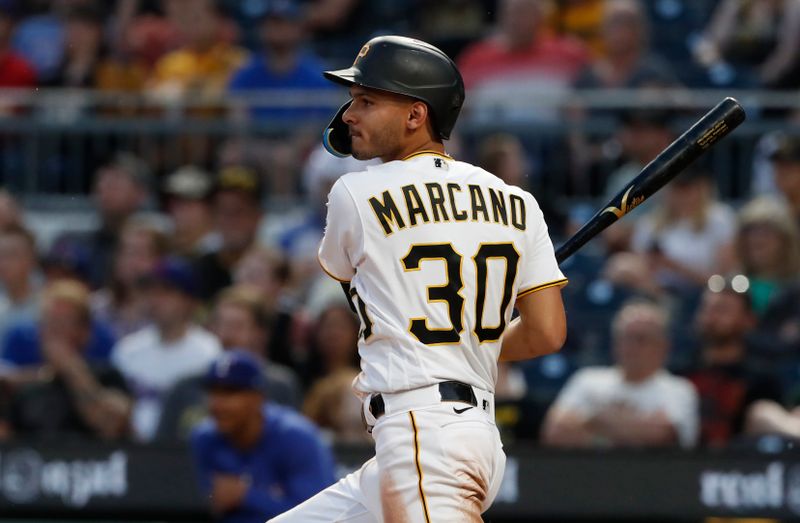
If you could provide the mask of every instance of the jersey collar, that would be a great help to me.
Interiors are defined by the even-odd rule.
[[[423,150],[412,153],[401,160],[405,161],[416,158],[421,156],[430,155],[439,157],[450,160],[454,160],[451,156],[447,154],[432,150]]]

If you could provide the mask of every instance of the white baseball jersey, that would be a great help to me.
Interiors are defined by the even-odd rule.
[[[543,216],[533,196],[482,169],[435,152],[423,151],[400,161],[393,161],[341,176],[329,193],[327,225],[319,251],[320,264],[329,275],[350,285],[350,295],[362,321],[359,349],[362,371],[354,383],[355,390],[364,393],[404,391],[452,379],[494,393],[502,333],[510,321],[515,300],[522,295],[567,282],[556,261]]]

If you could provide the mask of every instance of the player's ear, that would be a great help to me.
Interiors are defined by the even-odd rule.
[[[419,101],[414,101],[411,105],[409,109],[407,124],[407,128],[410,130],[415,130],[426,125],[428,123],[429,115],[428,105],[423,102]]]

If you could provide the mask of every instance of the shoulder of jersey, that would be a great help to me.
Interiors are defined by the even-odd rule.
[[[377,171],[381,171],[385,166],[385,164],[369,164],[365,163],[362,170],[355,171],[351,171],[344,174],[339,177],[338,181],[345,182],[349,184],[356,182],[360,179],[371,176]]]
[[[375,175],[396,173],[400,174],[412,171],[430,173],[435,171],[438,167],[425,168],[426,163],[418,162],[413,163],[399,162],[390,162],[382,164],[365,165],[363,170],[345,173],[339,179],[351,187],[359,187],[361,183],[377,181]],[[453,167],[453,171],[461,174],[467,178],[467,183],[475,183],[479,185],[503,188],[510,192],[516,193],[524,197],[532,197],[531,194],[517,186],[507,184],[500,178],[482,168],[469,163],[453,159],[443,160]],[[434,158],[429,155],[423,158]],[[448,173],[451,169],[445,169]]]

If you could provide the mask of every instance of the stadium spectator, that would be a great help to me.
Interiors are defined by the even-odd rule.
[[[337,158],[327,152],[321,144],[312,150],[302,168],[302,184],[305,195],[305,204],[300,212],[293,216],[283,219],[281,224],[263,233],[265,243],[279,249],[286,256],[291,269],[292,284],[302,287],[296,290],[301,294],[307,291],[307,284],[321,272],[317,257],[317,250],[324,230],[327,196],[334,182],[345,173],[364,169],[375,161],[362,162],[351,157]]]
[[[296,203],[298,184],[298,175],[305,152],[310,146],[308,141],[318,142],[316,129],[311,135],[303,131],[278,138],[268,138],[256,136],[237,136],[226,140],[216,152],[216,162],[219,168],[234,166],[247,166],[258,171],[261,175],[269,200]]]
[[[567,92],[566,88],[574,82],[578,73],[588,61],[588,53],[579,40],[569,39],[549,34],[544,27],[543,2],[536,0],[502,0],[499,4],[498,20],[494,34],[465,48],[457,61],[467,89],[466,109],[472,118],[486,120],[502,117],[508,120],[535,119],[554,122],[558,116],[555,101]],[[536,100],[548,100],[543,103]]]
[[[609,0],[565,0],[567,1],[551,2],[550,12],[547,16],[547,26],[556,33],[569,35],[581,39],[594,57],[598,57],[603,55],[605,51],[603,36],[603,22]]]
[[[648,109],[628,109],[619,115],[619,127],[615,137],[619,147],[622,165],[609,174],[602,188],[602,198],[610,198],[617,194],[636,174],[674,140],[676,136],[672,127],[674,116],[668,110]],[[644,210],[653,206],[653,201],[649,200],[639,211],[640,215]],[[656,199],[661,196],[657,194]]]
[[[88,277],[93,289],[100,288],[109,281],[113,255],[116,250],[120,231],[127,219],[137,211],[143,209],[149,195],[150,170],[143,160],[128,152],[120,152],[96,171],[92,193],[93,200],[100,223],[96,230],[89,233],[69,233],[56,240],[54,248],[60,244],[64,245],[62,249],[71,250],[70,244],[77,244],[87,251],[87,256],[91,263],[88,268],[89,272]]]
[[[465,46],[484,36],[488,18],[491,14],[483,0],[418,0],[412,3],[411,14],[413,27],[418,34],[418,38],[434,45],[451,57],[459,55]]]
[[[175,27],[184,41],[184,45],[160,58],[155,65],[147,90],[148,94],[162,100],[172,100],[189,99],[193,101],[217,101],[223,94],[233,72],[240,67],[246,58],[246,52],[221,38],[222,16],[213,0],[166,0],[165,11],[170,21]]]
[[[194,429],[190,441],[201,489],[210,497],[212,510],[221,522],[263,522],[291,508],[334,482],[333,458],[328,448],[323,444],[316,428],[306,419],[292,411],[265,401],[263,376],[260,362],[251,354],[232,350],[214,361],[205,377],[211,418]]]
[[[739,87],[752,87],[758,85],[765,87],[782,88],[797,86],[800,79],[800,5],[793,0],[724,0],[719,2],[702,37],[694,46],[695,61],[707,69],[712,84],[720,85],[735,85]]]
[[[9,326],[23,320],[32,320],[36,314],[41,288],[41,275],[37,273],[37,254],[35,240],[31,232],[19,225],[9,225],[0,229],[0,340]]]
[[[34,5],[30,2],[6,0],[1,11],[8,11],[15,12],[20,16],[13,33],[12,44],[14,48],[35,70],[37,82],[47,82],[56,72],[64,54],[64,12],[68,6],[68,2],[51,2]],[[87,3],[92,0],[76,0],[73,4]]]
[[[648,265],[647,257],[641,254],[627,251],[620,251],[609,256],[601,272],[603,279],[611,284],[627,290],[636,295],[649,297],[657,300],[665,298],[663,291],[652,277],[651,269]]]
[[[118,339],[142,328],[149,323],[149,314],[147,302],[139,284],[141,279],[149,275],[168,252],[167,247],[168,240],[164,232],[156,225],[149,220],[143,218],[131,217],[121,229],[116,251],[114,255],[111,279],[108,285],[95,292],[92,297],[92,309],[95,316],[109,325]]]
[[[90,287],[92,268],[91,250],[89,246],[74,239],[73,234],[68,234],[58,238],[50,247],[41,260],[42,271],[46,282],[52,282],[64,279],[80,281]]]
[[[710,278],[695,317],[694,327],[701,344],[698,350],[694,368],[688,372],[686,377],[695,385],[700,403],[700,441],[703,446],[723,447],[743,431],[746,409],[755,401],[761,399],[780,400],[782,396],[780,384],[773,377],[755,372],[747,366],[747,347],[746,338],[756,325],[756,317],[751,306],[749,282],[745,276],[737,275],[732,278],[715,275]]]
[[[146,73],[152,68],[159,58],[180,44],[177,32],[160,10],[160,6],[153,3],[144,3],[139,0],[122,0],[115,3],[110,17],[107,38],[112,51],[115,57],[135,67],[141,66]],[[162,2],[157,2],[163,5],[169,5]]]
[[[705,283],[711,274],[727,272],[733,264],[733,246],[736,224],[735,215],[730,207],[715,199],[713,180],[708,172],[697,168],[690,168],[673,180],[665,189],[663,199],[650,212],[635,223],[631,242],[634,251],[648,255],[651,268],[658,283],[667,290],[680,293],[693,291]]]
[[[306,17],[307,19],[306,24],[321,37],[328,36],[325,32],[343,33],[351,29],[352,22],[354,17],[359,17],[359,9],[367,3],[360,0],[312,0],[311,5],[308,6]]]
[[[774,180],[780,194],[786,201],[796,221],[800,227],[800,137],[782,133],[777,136],[773,152],[769,156],[774,172]]]
[[[212,360],[218,356],[221,350],[218,339],[192,321],[197,305],[196,299],[198,290],[196,277],[189,262],[176,258],[166,257],[142,283],[145,289],[148,308],[153,323],[121,339],[114,349],[112,355],[112,363],[124,376],[135,399],[132,417],[133,433],[139,441],[150,441],[155,435],[162,411],[164,398],[171,388],[182,379],[188,376],[202,374]]]
[[[303,413],[322,430],[327,439],[338,444],[365,444],[372,443],[371,437],[365,428],[362,418],[362,412],[363,404],[353,392],[352,384],[359,371],[354,369],[342,369],[315,382],[307,394],[303,406]]]
[[[691,447],[696,444],[699,426],[699,416],[697,395],[690,381],[670,374],[664,367],[670,346],[667,313],[663,307],[647,302],[634,302],[626,305],[617,313],[612,324],[613,348],[616,364],[612,367],[588,367],[580,369],[570,378],[547,413],[542,430],[542,439],[546,445],[568,447],[664,447],[672,446]]]
[[[10,418],[12,429],[18,438],[43,437],[62,437],[66,435],[93,436],[104,439],[126,438],[129,433],[131,402],[122,376],[105,362],[92,361],[86,352],[92,333],[92,325],[88,289],[76,282],[62,281],[50,287],[45,295],[39,334],[43,364],[27,379],[22,379],[14,392]]]
[[[224,290],[217,299],[211,321],[211,329],[218,336],[225,350],[240,349],[254,354],[266,367],[265,375],[268,381],[267,392],[271,400],[283,405],[300,408],[300,391],[298,379],[293,370],[269,360],[270,348],[269,343],[274,317],[265,311],[259,290],[243,285],[239,285]]]
[[[11,193],[0,187],[0,230],[10,226],[22,226],[23,222],[22,217],[22,211],[20,206]]]
[[[0,5],[0,88],[22,88],[35,86],[37,81],[35,69],[27,60],[12,49],[11,41],[16,21],[14,0],[4,0]],[[0,114],[4,108],[0,106]]]
[[[282,303],[288,299],[286,286],[290,277],[290,269],[287,258],[279,251],[271,248],[255,245],[246,252],[236,265],[233,274],[235,284],[245,286],[258,292],[264,309],[270,315],[280,314]]]
[[[268,360],[268,341],[272,325],[272,318],[265,312],[258,290],[244,286],[234,286],[221,291],[211,315],[210,329],[218,338],[225,351],[243,351],[253,355],[262,364],[265,381],[264,393],[269,400],[277,404],[297,409],[302,401],[298,378],[292,370]],[[189,377],[177,383],[165,400],[164,412],[158,430],[158,439],[185,439],[193,425],[207,414],[204,391],[201,377]]]
[[[263,194],[261,177],[254,170],[243,166],[230,166],[222,169],[218,176],[212,202],[213,211],[216,228],[220,235],[220,247],[202,256],[196,261],[196,268],[201,285],[200,296],[205,301],[211,300],[219,290],[229,286],[232,282],[232,271],[247,250],[254,245],[262,215],[261,203]]]
[[[692,57],[692,48],[696,43],[700,34],[710,18],[711,14],[720,0],[670,0],[672,1],[642,2],[647,13],[651,31],[651,46],[669,62],[684,84],[695,87],[708,85],[709,80],[704,72],[695,62]]]
[[[650,29],[643,3],[632,0],[609,0],[604,3],[601,35],[605,52],[581,70],[572,87],[578,89],[646,89],[652,91],[661,88],[679,86],[679,81],[669,64],[650,49]],[[602,172],[609,161],[605,138],[587,136],[580,131],[570,133],[573,168],[577,175],[591,178]],[[597,121],[604,120],[613,126],[621,116],[620,108],[583,108],[576,104],[570,108],[570,116],[581,122],[587,117]],[[665,117],[652,128],[669,132],[670,118]],[[627,176],[630,163],[620,171],[616,176]],[[614,180],[613,187],[618,189],[620,180]],[[641,163],[636,159],[627,158],[634,163]],[[623,144],[630,147],[636,144]],[[624,184],[629,178],[623,178]]]
[[[46,86],[78,88],[93,88],[110,91],[140,91],[144,85],[147,75],[145,64],[116,52],[112,46],[113,40],[107,37],[105,11],[99,3],[78,3],[63,14],[64,50],[59,62],[51,75],[39,83]],[[66,100],[83,103],[85,101],[77,97],[73,100],[66,98]],[[63,107],[58,108],[63,111]]]
[[[746,412],[746,434],[751,436],[776,435],[787,437],[794,440],[800,440],[800,407],[785,408],[780,402],[765,399],[754,402]]]
[[[673,114],[665,110],[632,108],[618,112],[613,118],[618,120],[617,130],[613,136],[603,136],[599,138],[591,138],[578,131],[570,133],[569,138],[571,149],[571,169],[575,187],[589,194],[599,194],[601,198],[607,200],[613,197],[654,158],[676,138],[672,126]],[[619,244],[622,239],[627,250],[634,223],[622,221],[617,223],[618,227],[610,228],[603,232],[613,236],[612,243]],[[656,194],[642,204],[642,208],[636,211],[640,215],[656,206],[656,202],[664,195]],[[570,109],[573,118],[582,118],[580,109],[575,107]],[[608,117],[609,111],[600,111]],[[599,115],[592,111],[593,117]]]
[[[309,328],[310,336],[309,353],[301,377],[308,387],[315,381],[343,369],[360,369],[358,350],[359,321],[343,298],[337,295],[323,304],[313,323]]]
[[[213,188],[213,180],[210,174],[195,166],[188,165],[180,168],[167,176],[163,185],[163,193],[166,200],[165,204],[166,210],[171,218],[174,229],[171,236],[171,251],[175,254],[191,258],[203,255],[219,247],[220,240],[219,235],[214,229],[213,216],[211,205],[211,196]]]
[[[272,97],[264,103],[255,103],[250,112],[253,117],[265,120],[282,122],[301,121],[307,119],[328,119],[330,114],[330,106],[319,105],[319,97],[332,90],[332,84],[323,78],[322,72],[325,68],[321,60],[305,47],[305,33],[302,8],[292,0],[271,1],[262,16],[260,31],[263,52],[253,55],[245,65],[233,73],[228,89],[233,94],[259,92]],[[292,102],[291,91],[297,92],[298,98]]]
[[[285,256],[276,250],[260,246],[254,246],[246,252],[237,264],[233,273],[233,279],[236,285],[244,285],[259,292],[262,307],[267,314],[273,318],[265,355],[269,360],[292,368],[296,366],[296,356],[292,348],[291,331],[294,314],[301,304],[299,298],[291,287],[289,265]]]
[[[787,398],[793,401],[800,397],[800,383],[797,378],[797,372],[800,368],[800,282],[794,281],[785,285],[771,298],[766,310],[760,318],[756,328],[749,338],[752,365],[772,375],[782,383]]]
[[[539,171],[542,165],[542,160],[534,160],[520,138],[513,134],[501,132],[484,135],[476,145],[476,165],[490,172],[510,185],[518,186],[536,195],[540,207],[551,230],[557,230],[563,228],[564,216],[555,204],[556,195],[562,194],[563,187],[551,176],[542,176]]]
[[[526,152],[522,143],[517,136],[505,133],[497,133],[483,137],[478,146],[477,165],[496,175],[508,184],[530,190],[530,176],[531,166],[526,157]]]
[[[574,82],[574,87],[580,89],[603,88],[609,89],[676,86],[680,83],[669,64],[650,50],[648,20],[642,4],[633,0],[607,0],[604,4],[602,27],[603,55],[583,68]]]
[[[772,298],[800,276],[800,232],[797,225],[787,207],[783,202],[771,197],[760,197],[749,202],[739,210],[736,240],[736,252],[740,270],[748,277],[750,287],[748,293],[751,298],[753,309],[757,315],[762,316],[766,310]]]
[[[74,345],[82,347],[81,352],[88,361],[101,364],[108,361],[115,339],[109,326],[83,310],[87,307],[90,311],[89,294],[82,282],[61,279],[49,282],[43,290],[39,303],[39,309],[35,319],[24,319],[8,326],[0,348],[0,362],[12,369],[12,374],[17,377],[24,377],[35,374],[45,361],[44,343],[51,332],[55,330],[68,339]],[[88,314],[89,332],[85,334],[83,317]]]
[[[410,33],[412,29],[409,22],[411,16],[417,10],[425,10],[425,6],[417,7],[415,2],[377,2],[366,0],[309,0],[302,3],[305,17],[305,25],[312,34],[316,51],[336,68],[349,66],[351,59],[359,50],[363,42],[379,33],[392,32],[396,34]]]
[[[86,6],[73,9],[66,14],[63,21],[64,31],[64,52],[60,63],[53,76],[46,80],[42,85],[78,88],[85,87],[89,88],[97,86],[97,75],[105,49],[103,19],[100,11],[92,7]]]

